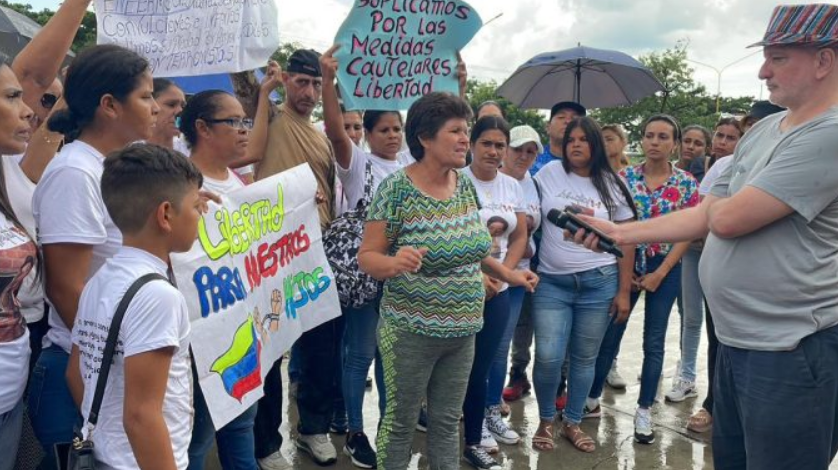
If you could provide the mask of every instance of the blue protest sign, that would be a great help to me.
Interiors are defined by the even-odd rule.
[[[403,110],[408,108],[413,101],[432,91],[448,91],[456,93],[458,89],[456,52],[463,48],[482,26],[482,20],[472,6],[460,0],[355,0],[349,15],[338,31],[335,42],[342,47],[334,54],[340,64],[337,77],[345,107],[351,109]]]

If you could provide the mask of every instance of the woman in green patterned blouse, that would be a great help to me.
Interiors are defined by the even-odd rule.
[[[378,279],[386,280],[381,304],[378,340],[384,369],[387,407],[377,438],[378,468],[396,470],[406,469],[410,460],[410,449],[422,397],[428,395],[428,456],[430,468],[459,470],[459,440],[458,425],[474,352],[474,337],[481,328],[484,297],[482,272],[515,286],[523,286],[532,292],[539,279],[530,271],[512,271],[490,256],[491,239],[479,216],[476,191],[469,179],[458,174],[456,170],[465,166],[469,145],[468,122],[471,112],[467,102],[448,93],[433,92],[416,101],[409,110],[405,129],[409,148],[417,162],[389,176],[381,183],[368,212],[363,243],[358,256],[361,269]]]

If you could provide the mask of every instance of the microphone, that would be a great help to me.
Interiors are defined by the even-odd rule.
[[[557,209],[553,209],[548,212],[547,217],[548,221],[561,228],[575,235],[578,230],[583,229],[589,233],[594,233],[599,239],[597,247],[602,251],[609,253],[621,259],[625,255],[617,245],[614,240],[585,222],[568,210],[562,211]]]

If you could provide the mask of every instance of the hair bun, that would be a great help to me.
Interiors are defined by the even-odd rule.
[[[47,122],[47,126],[50,131],[67,135],[79,130],[79,125],[73,113],[68,109],[63,109],[55,112],[50,116]]]

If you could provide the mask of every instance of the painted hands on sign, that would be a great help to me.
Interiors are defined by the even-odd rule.
[[[321,72],[323,80],[330,83],[334,82],[336,76],[338,71],[338,60],[334,57],[334,53],[340,48],[340,44],[333,44],[326,52],[322,54],[320,58]]]
[[[604,234],[613,239],[618,246],[624,243],[619,225],[607,220],[582,214],[577,214],[579,218],[594,228],[599,230]],[[596,252],[603,252],[598,247],[599,237],[580,228],[575,235],[566,230],[564,232],[565,239],[584,246],[589,249]]]
[[[392,267],[394,271],[394,276],[406,273],[416,273],[421,269],[423,256],[428,252],[428,248],[417,248],[406,246],[399,249],[397,253],[392,258]]]
[[[260,86],[260,91],[269,93],[282,86],[281,76],[282,74],[282,70],[279,64],[275,61],[271,60],[268,63],[265,75],[262,80]]]

